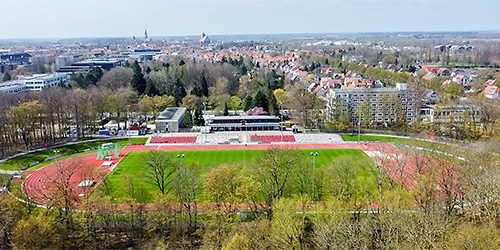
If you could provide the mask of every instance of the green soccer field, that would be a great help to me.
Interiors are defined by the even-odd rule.
[[[131,152],[126,155],[116,167],[113,172],[108,175],[107,180],[110,184],[111,190],[110,195],[117,203],[127,197],[127,185],[125,179],[129,176],[133,178],[133,184],[134,188],[144,189],[146,195],[141,202],[152,202],[155,193],[159,194],[158,188],[151,184],[145,182],[144,165],[144,158],[149,152]],[[184,154],[183,164],[197,163],[201,166],[196,170],[199,181],[203,181],[202,175],[206,172],[222,163],[235,163],[243,168],[247,168],[252,164],[257,164],[260,157],[264,154],[265,150],[221,150],[219,151],[165,151],[166,154],[170,154],[174,159],[174,164],[180,164],[177,155]],[[311,152],[318,152],[316,159],[316,168],[320,168],[330,163],[340,156],[348,156],[353,162],[357,162],[358,174],[357,178],[370,186],[370,197],[374,195],[376,191],[375,182],[375,177],[370,170],[374,167],[373,162],[363,151],[354,149],[318,149],[312,150],[295,150],[297,154],[302,155],[306,161],[306,167],[313,167]],[[105,191],[102,183],[94,192],[94,194],[101,194]],[[203,202],[203,192],[200,192],[200,196]]]

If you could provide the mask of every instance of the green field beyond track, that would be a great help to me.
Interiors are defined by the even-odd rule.
[[[252,164],[257,164],[260,157],[264,154],[265,150],[222,150],[218,151],[165,151],[166,154],[170,154],[174,158],[174,164],[180,164],[177,155],[184,154],[183,165],[193,163],[199,163],[200,167],[197,171],[198,178],[203,181],[202,175],[212,168],[217,166],[222,163],[236,163],[243,168],[247,168]],[[146,191],[146,196],[142,202],[152,202],[154,194],[159,192],[155,186],[145,182],[144,169],[144,158],[149,152],[132,152],[127,154],[117,166],[113,172],[109,174],[107,178],[111,186],[111,196],[117,202],[127,197],[126,188],[125,176],[131,176],[133,179],[134,188],[141,188]],[[326,166],[340,156],[347,156],[351,158],[353,162],[357,162],[359,166],[352,166],[359,169],[357,178],[362,179],[368,187],[376,182],[371,170],[373,167],[373,162],[363,151],[354,149],[317,149],[309,150],[295,150],[297,154],[301,155],[307,160],[304,168],[312,168],[313,157],[309,155],[312,151],[320,153],[316,158],[316,168]],[[102,183],[94,193],[99,193],[104,192]],[[202,198],[203,192],[200,193]]]
[[[50,149],[46,149],[31,153],[26,154],[6,161],[0,164],[0,169],[7,170],[19,170],[26,166],[30,164],[38,161],[42,161],[47,158],[54,156],[54,150],[60,151],[57,153],[63,156],[73,152],[82,151],[86,149],[93,148],[100,146],[105,143],[110,143],[110,142],[121,145],[129,145],[129,139],[124,139],[104,140],[100,141],[84,142],[68,145]],[[143,144],[146,142],[147,138],[131,138],[131,144]],[[33,167],[28,170],[35,170],[55,161],[47,161]],[[69,157],[64,157],[59,159],[60,160]],[[82,154],[90,153],[91,152],[86,152]],[[70,157],[76,156],[75,154]]]

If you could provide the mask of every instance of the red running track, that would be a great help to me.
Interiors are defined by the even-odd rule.
[[[112,167],[100,167],[104,160],[96,160],[97,153],[82,155],[60,161],[46,166],[38,170],[29,170],[22,172],[29,175],[24,181],[22,187],[24,193],[32,200],[41,204],[48,204],[53,199],[51,195],[61,184],[61,180],[69,179],[69,184],[72,192],[71,196],[78,200],[85,198],[104,178],[112,169]],[[111,160],[115,165],[129,152],[157,150],[166,151],[217,150],[248,150],[267,149],[271,147],[281,147],[297,149],[358,149],[368,152],[373,152],[377,151],[386,154],[399,154],[402,152],[390,143],[370,143],[366,144],[348,143],[337,143],[335,144],[260,144],[236,145],[225,144],[215,145],[187,145],[127,146],[120,150],[120,156]],[[401,182],[399,175],[395,174],[397,169],[396,164],[388,164],[393,166],[386,169],[386,172],[399,182]],[[88,188],[80,188],[76,186],[82,181],[91,179],[95,180],[97,184]],[[411,174],[406,174],[403,178],[413,179]],[[380,160],[370,156],[374,161]],[[409,167],[409,169],[414,169],[414,167]],[[413,183],[409,181],[406,183]]]

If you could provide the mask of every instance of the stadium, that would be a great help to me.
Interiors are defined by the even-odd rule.
[[[338,157],[345,156],[361,160],[367,164],[386,164],[384,170],[388,176],[399,183],[406,189],[411,188],[417,169],[416,163],[408,160],[401,159],[401,156],[431,159],[421,153],[415,153],[410,156],[402,152],[394,143],[386,142],[370,142],[344,141],[339,134],[294,134],[289,132],[271,131],[242,131],[238,132],[221,132],[205,134],[179,133],[148,137],[144,144],[127,145],[119,148],[117,144],[111,143],[104,143],[97,148],[97,152],[88,150],[82,154],[58,160],[56,154],[56,161],[39,169],[35,167],[24,170],[21,175],[26,177],[16,181],[22,181],[22,190],[28,199],[43,206],[52,204],[55,199],[53,195],[64,181],[70,186],[72,191],[71,198],[79,202],[92,195],[93,192],[104,189],[102,183],[106,178],[112,185],[110,194],[119,204],[121,198],[125,197],[125,176],[133,176],[135,185],[144,187],[148,193],[142,202],[149,203],[153,201],[152,197],[155,192],[154,187],[141,179],[141,168],[144,164],[144,155],[150,151],[164,151],[174,157],[183,154],[185,164],[195,162],[200,164],[200,169],[196,171],[201,175],[217,164],[226,163],[239,163],[244,165],[255,164],[263,152],[271,148],[279,148],[292,149],[306,161],[304,168],[319,168],[332,162]],[[311,156],[311,152],[319,152],[314,164]],[[398,156],[396,162],[392,156]],[[388,160],[393,163],[387,165]],[[401,167],[402,162],[406,167]],[[176,161],[172,164],[180,164]]]

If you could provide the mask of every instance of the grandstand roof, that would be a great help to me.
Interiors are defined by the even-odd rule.
[[[237,119],[245,120],[268,119],[278,119],[278,117],[272,116],[264,116],[260,115],[262,116],[219,116],[213,117],[213,120],[232,120]]]
[[[156,119],[155,121],[177,121],[181,119],[186,111],[186,108],[182,107],[169,107],[171,108],[166,108]]]

